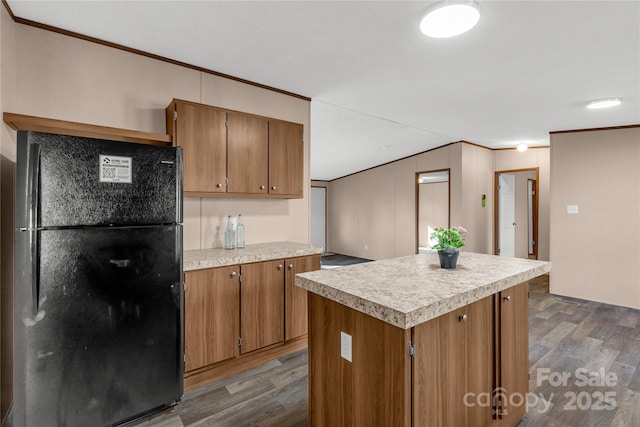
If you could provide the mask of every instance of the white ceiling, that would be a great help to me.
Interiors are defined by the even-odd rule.
[[[7,0],[15,16],[69,30],[303,95],[311,98],[311,178],[329,180],[461,139],[493,148],[514,147],[523,140],[533,145],[549,145],[548,131],[640,124],[640,1],[481,1],[482,15],[479,24],[468,33],[449,39],[429,39],[418,30],[420,18],[433,1],[99,1],[39,1]],[[589,100],[621,96],[624,104],[611,110],[589,110],[584,107]]]

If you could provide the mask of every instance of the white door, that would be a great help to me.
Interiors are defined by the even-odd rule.
[[[515,174],[499,174],[499,255],[512,257],[515,256],[515,228],[516,224],[515,219]]]
[[[326,244],[326,188],[322,187],[311,187],[310,198],[310,205],[311,213],[310,224],[311,244],[316,247],[323,247],[325,253],[327,251]]]

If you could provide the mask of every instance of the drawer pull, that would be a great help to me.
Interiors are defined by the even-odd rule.
[[[459,321],[461,321],[466,322],[468,318],[466,314],[463,314],[459,316]]]
[[[509,302],[511,300],[511,296],[508,295],[504,297],[504,301]]]

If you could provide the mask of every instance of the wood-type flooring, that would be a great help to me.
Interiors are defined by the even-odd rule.
[[[321,269],[328,269],[367,262],[373,261],[368,259],[353,257],[340,254],[328,253],[322,255],[321,260]]]
[[[595,427],[618,426],[640,427],[640,310],[625,308],[548,294],[548,275],[531,281],[529,305],[530,375],[529,411],[517,427],[540,426],[591,426]],[[307,352],[304,350],[186,393],[181,404],[128,425],[132,426],[176,427],[215,426],[307,426]]]

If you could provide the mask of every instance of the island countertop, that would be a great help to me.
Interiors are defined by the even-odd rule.
[[[551,262],[472,253],[461,251],[456,269],[444,269],[440,267],[437,253],[421,254],[354,265],[328,270],[315,271],[297,275],[295,284],[303,289],[379,319],[403,329],[409,328],[551,271]]]
[[[312,245],[289,242],[272,242],[274,243],[251,244],[241,249],[226,250],[221,248],[194,250],[185,250],[183,253],[183,270],[187,271],[249,263],[296,257],[321,254],[323,249]]]

